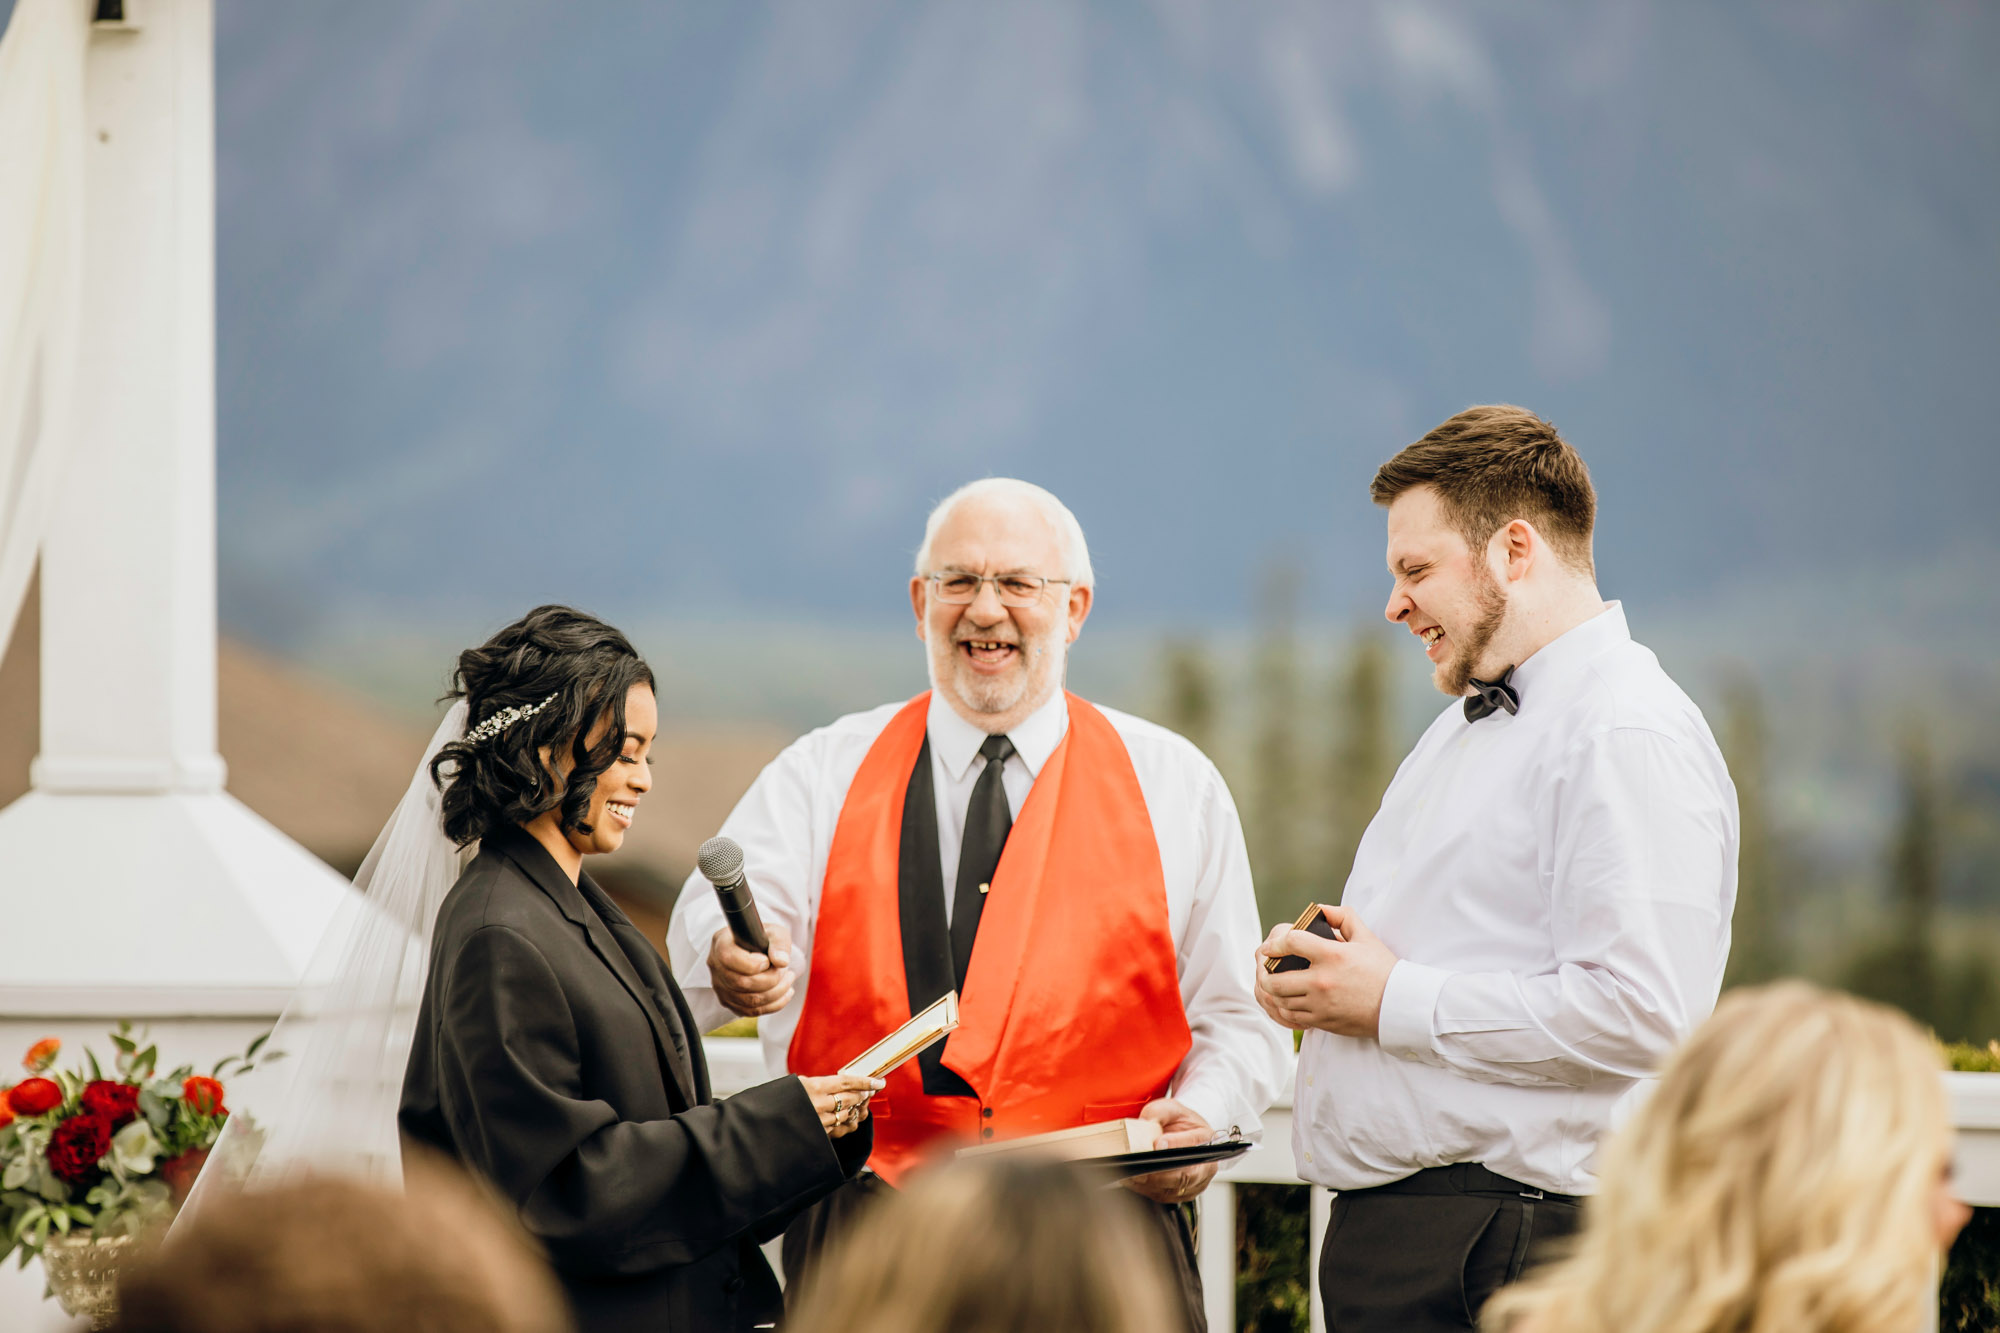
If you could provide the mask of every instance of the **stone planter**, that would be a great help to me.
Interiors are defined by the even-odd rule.
[[[120,1267],[130,1255],[135,1242],[131,1236],[95,1237],[83,1231],[69,1235],[49,1237],[41,1255],[48,1283],[63,1311],[70,1316],[88,1320],[93,1330],[108,1329],[117,1311],[117,1283]]]

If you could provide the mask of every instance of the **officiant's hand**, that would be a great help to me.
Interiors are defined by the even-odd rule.
[[[1378,1033],[1382,998],[1397,957],[1349,908],[1324,905],[1323,912],[1342,938],[1330,941],[1287,924],[1276,926],[1258,950],[1255,980],[1257,1002],[1269,1016],[1282,1025],[1295,1030],[1317,1028],[1341,1035],[1374,1038]],[[1296,954],[1309,960],[1307,969],[1273,973],[1265,971],[1262,960]]]
[[[858,1129],[868,1116],[868,1098],[887,1085],[885,1081],[861,1075],[837,1074],[823,1077],[801,1077],[822,1125],[831,1139],[837,1139]]]
[[[737,943],[731,931],[725,927],[714,934],[708,960],[713,989],[717,999],[732,1012],[745,1017],[757,1017],[779,1011],[793,996],[795,976],[789,965],[792,942],[784,925],[767,921],[766,932],[770,947],[769,954],[751,952]]]
[[[1204,1190],[1219,1170],[1219,1163],[1207,1163],[1132,1177],[1123,1182],[1129,1189],[1158,1203],[1173,1205],[1192,1200]],[[1158,1123],[1163,1131],[1157,1146],[1164,1148],[1200,1146],[1214,1138],[1212,1129],[1202,1116],[1174,1099],[1158,1099],[1146,1105],[1138,1117]]]

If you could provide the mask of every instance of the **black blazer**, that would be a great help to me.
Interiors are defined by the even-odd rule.
[[[517,829],[490,836],[442,904],[401,1100],[402,1132],[478,1171],[518,1208],[521,1221],[545,1245],[585,1333],[741,1330],[777,1319],[782,1295],[757,1245],[779,1234],[793,1216],[860,1169],[872,1146],[872,1124],[830,1142],[799,1080],[787,1076],[717,1102],[712,1099],[699,1037],[681,993],[653,947],[586,875],[573,885],[541,844]]]

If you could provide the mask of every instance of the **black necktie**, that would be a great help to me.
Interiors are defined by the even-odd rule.
[[[1510,683],[1515,667],[1510,666],[1494,681],[1469,680],[1476,693],[1465,698],[1464,712],[1468,722],[1475,722],[1501,709],[1510,715],[1517,714],[1520,695]]]
[[[1011,827],[1011,815],[1001,777],[1006,759],[1016,752],[1006,735],[989,736],[979,750],[987,762],[976,783],[966,813],[950,931],[954,967],[959,989],[963,988],[981,912]]]

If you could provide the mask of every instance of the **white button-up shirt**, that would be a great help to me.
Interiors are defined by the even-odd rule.
[[[1630,635],[1622,609],[1615,604],[1543,648],[1514,671],[1520,711],[1468,722],[1456,701],[1431,725],[1398,771],[1359,846],[1343,899],[1399,958],[1384,991],[1377,1040],[1310,1031],[1303,1039],[1294,1109],[1294,1149],[1305,1179],[1340,1190],[1388,1183],[1426,1167],[1472,1161],[1543,1190],[1589,1194],[1597,1143],[1664,1058],[1714,1007],[1726,958],[1737,879],[1738,810],[1726,765],[1698,709]]]
[[[1288,1059],[1288,1035],[1267,1021],[1253,999],[1253,952],[1262,938],[1240,823],[1229,793],[1214,765],[1184,738],[1146,721],[1105,707],[1103,712],[1126,746],[1159,843],[1169,927],[1176,946],[1181,996],[1193,1042],[1169,1092],[1221,1131],[1233,1125],[1251,1134],[1282,1083]],[[852,779],[880,732],[904,705],[892,704],[840,719],[794,742],[764,770],[719,830],[744,847],[746,874],[764,919],[784,924],[793,937],[798,990],[791,1004],[758,1022],[767,1068],[781,1073],[811,977],[812,939],[832,837]],[[951,911],[966,810],[985,761],[977,752],[987,736],[958,715],[934,692],[927,715],[947,915]],[[672,966],[701,1027],[711,1029],[732,1017],[714,996],[706,964],[711,938],[725,924],[715,893],[696,871],[677,900],[667,938]],[[1060,692],[1008,735],[1016,750],[1001,772],[1010,808],[1017,817],[1033,782],[1068,730],[1067,701]],[[858,1047],[882,1034],[857,1034]]]

